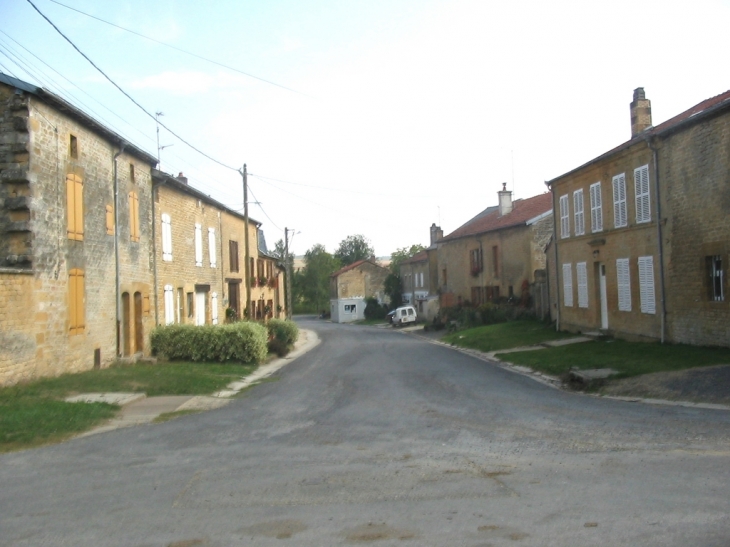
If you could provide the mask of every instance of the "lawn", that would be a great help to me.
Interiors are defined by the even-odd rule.
[[[489,352],[516,347],[536,345],[543,342],[575,336],[568,333],[556,332],[554,327],[542,322],[529,320],[517,320],[504,323],[482,326],[455,332],[442,337],[442,341],[454,345]]]
[[[49,442],[59,441],[86,430],[114,416],[120,407],[101,403],[66,403],[63,399],[74,394],[94,392],[145,392],[148,396],[169,395],[192,395],[209,394],[224,388],[227,384],[251,373],[257,367],[252,365],[195,363],[174,363],[125,365],[73,374],[66,374],[56,378],[48,378],[0,389],[0,452],[32,447]]]

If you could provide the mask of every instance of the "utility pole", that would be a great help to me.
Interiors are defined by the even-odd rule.
[[[251,281],[250,262],[249,258],[250,254],[249,243],[249,229],[247,177],[247,167],[245,163],[241,172],[243,180],[244,217],[245,236],[244,237],[244,269],[246,293],[246,317],[252,320],[250,307],[251,297]]]
[[[292,274],[290,266],[288,243],[288,236],[289,230],[285,226],[285,270],[286,276],[285,280],[286,286],[285,294],[286,304],[286,316],[290,321],[292,317],[292,313],[291,274]]]

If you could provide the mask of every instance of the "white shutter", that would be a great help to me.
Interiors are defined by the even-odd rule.
[[[613,177],[613,191],[614,213],[614,226],[617,228],[627,226],[627,212],[626,197],[625,174],[623,173]]]
[[[629,258],[624,259],[617,259],[616,262],[617,275],[618,297],[618,307],[619,311],[631,311],[632,306],[630,283]]]
[[[587,269],[586,262],[581,262],[576,264],[576,274],[578,286],[578,306],[581,308],[588,308],[588,297],[587,274]]]
[[[599,232],[603,230],[602,212],[601,191],[600,182],[590,185],[591,215],[591,224],[592,232]]]
[[[213,292],[211,295],[211,310],[212,324],[218,324],[218,300],[217,293]]]
[[[164,285],[164,304],[165,324],[169,325],[174,323],[175,315],[175,310],[173,294],[173,287],[170,285]]]
[[[559,200],[560,213],[561,225],[561,238],[566,238],[570,236],[569,209],[568,195],[562,195]]]
[[[636,219],[637,223],[651,222],[650,198],[648,164],[634,170],[635,189],[636,197]]]
[[[162,257],[164,261],[172,261],[172,242],[171,223],[171,219],[170,215],[166,214],[162,214]]]
[[[564,307],[572,307],[573,305],[572,275],[572,266],[569,262],[568,264],[563,264],[563,273],[564,295]]]
[[[653,260],[652,256],[638,257],[639,280],[640,286],[640,296],[641,312],[648,314],[656,314],[654,281]]]
[[[579,189],[573,193],[574,201],[574,212],[575,234],[578,235],[583,235],[585,232],[584,224],[585,226],[584,217],[584,208],[583,189]]]
[[[202,225],[195,223],[195,238],[194,242],[195,246],[195,260],[196,266],[202,266],[203,257],[202,244]]]
[[[215,228],[208,228],[208,241],[210,266],[216,269],[217,261],[217,252],[216,245]]]

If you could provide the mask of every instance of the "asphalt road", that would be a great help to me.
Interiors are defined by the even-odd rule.
[[[730,412],[643,405],[562,392],[477,359],[396,330],[337,325],[306,318],[300,324],[317,331],[323,343],[279,372],[273,380],[252,388],[224,408],[159,424],[126,429],[73,440],[56,446],[0,456],[0,546],[171,546],[288,545],[297,546],[365,545],[463,546],[476,547],[511,545],[600,546],[730,546]]]

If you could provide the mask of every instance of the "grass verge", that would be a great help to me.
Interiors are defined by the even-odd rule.
[[[482,326],[452,333],[445,336],[440,340],[453,345],[474,349],[485,352],[489,352],[517,347],[534,345],[553,340],[576,336],[568,333],[556,332],[554,327],[542,322],[530,320],[518,320],[508,322]]]
[[[204,395],[220,390],[231,382],[251,373],[257,366],[249,365],[174,362],[170,363],[125,365],[43,379],[0,389],[0,452],[29,448],[50,442],[57,442],[84,431],[114,416],[119,410],[118,406],[101,403],[66,403],[63,398],[77,394],[95,392],[145,392],[148,396],[171,395]]]

